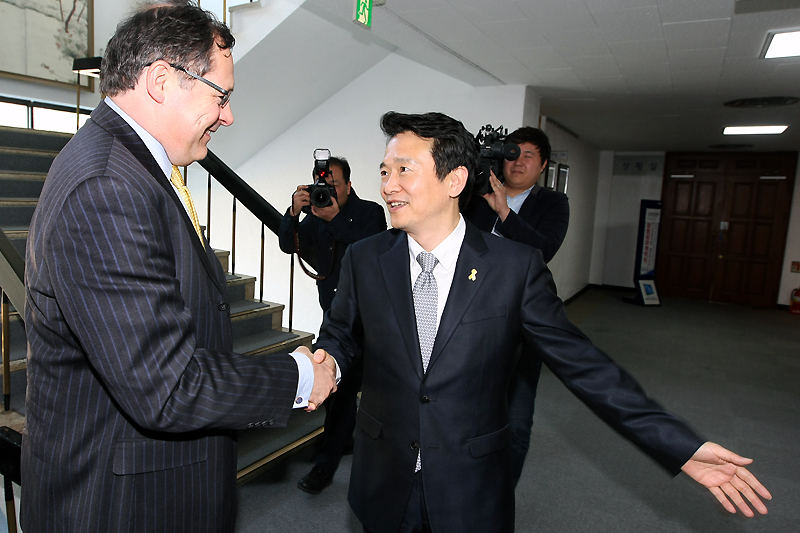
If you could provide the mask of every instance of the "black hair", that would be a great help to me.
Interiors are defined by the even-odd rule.
[[[459,197],[459,206],[464,207],[470,198],[478,161],[478,150],[474,138],[461,122],[441,113],[432,112],[423,114],[403,114],[395,112],[388,112],[381,117],[381,129],[387,137],[391,138],[401,133],[410,132],[421,138],[432,140],[431,154],[435,163],[437,177],[442,180],[452,171],[461,166],[465,167],[468,172],[467,183]]]
[[[343,177],[345,184],[350,182],[351,169],[347,160],[343,157],[329,157],[329,165],[333,165],[338,166],[342,171]]]
[[[112,96],[135,88],[143,69],[157,60],[165,60],[202,76],[212,69],[212,54],[214,45],[223,50],[231,49],[236,41],[226,25],[218,21],[213,13],[202,9],[192,2],[182,1],[163,2],[150,4],[121,23],[109,43],[101,64],[100,90],[104,94]]]
[[[550,160],[551,154],[551,147],[548,136],[541,129],[526,126],[518,129],[509,134],[507,138],[507,142],[516,144],[527,143],[533,144],[538,148],[542,163],[545,164]]]

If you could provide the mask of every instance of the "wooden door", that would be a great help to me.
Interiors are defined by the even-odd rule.
[[[750,154],[667,154],[662,198],[664,202],[661,235],[656,273],[659,291],[664,295],[692,297],[707,300],[762,306],[776,305],[797,157],[797,153],[754,153]]]

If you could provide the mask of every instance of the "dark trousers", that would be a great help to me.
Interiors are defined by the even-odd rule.
[[[542,361],[536,354],[535,349],[524,343],[518,347],[519,361],[510,382],[508,392],[509,424],[511,435],[511,456],[514,485],[518,484],[529,447],[531,436],[537,389],[542,367]]]
[[[413,479],[412,488],[405,514],[398,533],[431,533],[424,493],[424,485],[421,472],[417,472]],[[369,529],[363,528],[364,533],[369,533]]]
[[[343,377],[338,386],[337,391],[325,401],[326,413],[324,425],[323,442],[315,457],[315,465],[326,474],[332,475],[338,467],[345,448],[353,437],[355,425],[357,408],[357,395],[361,388],[363,373],[363,361],[360,357],[355,359],[347,376]]]

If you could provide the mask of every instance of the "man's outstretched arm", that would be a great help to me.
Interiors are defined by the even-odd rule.
[[[705,442],[683,466],[681,470],[693,479],[710,490],[727,511],[731,513],[736,513],[735,504],[745,516],[753,518],[754,514],[742,496],[743,494],[753,507],[761,514],[767,514],[767,508],[759,497],[769,500],[773,497],[769,492],[744,466],[752,463],[752,459],[742,457],[712,442]]]

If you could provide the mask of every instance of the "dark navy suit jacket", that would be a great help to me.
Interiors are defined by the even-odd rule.
[[[232,353],[229,303],[224,274],[210,247],[204,248],[176,194],[138,135],[103,102],[53,162],[31,225],[26,260],[28,360],[27,423],[23,436],[21,522],[26,533],[46,532],[175,531],[233,531],[236,516],[235,493],[236,454],[234,429],[287,424],[297,385],[297,365],[287,353],[253,359]]]
[[[540,250],[546,263],[550,262],[562,244],[567,232],[569,220],[569,205],[567,196],[563,193],[543,188],[537,185],[525,200],[517,213],[511,211],[501,224],[497,214],[482,197],[473,196],[468,206],[464,211],[464,216],[483,231],[491,232],[497,222],[496,231],[505,237],[526,244]]]
[[[522,339],[537,346],[545,363],[563,383],[601,418],[674,474],[703,443],[687,425],[647,397],[634,379],[599,350],[566,318],[562,302],[556,297],[550,272],[534,248],[483,233],[469,222],[427,371],[423,373],[413,305],[407,234],[394,229],[351,245],[344,257],[336,299],[324,319],[317,346],[333,354],[345,374],[363,344],[363,382],[348,500],[357,516],[371,533],[396,533],[405,512],[413,480],[417,452],[421,452],[423,482],[430,524],[437,533],[513,531],[514,523],[514,494],[509,451],[510,436],[506,398],[508,382],[516,364],[512,355]]]

